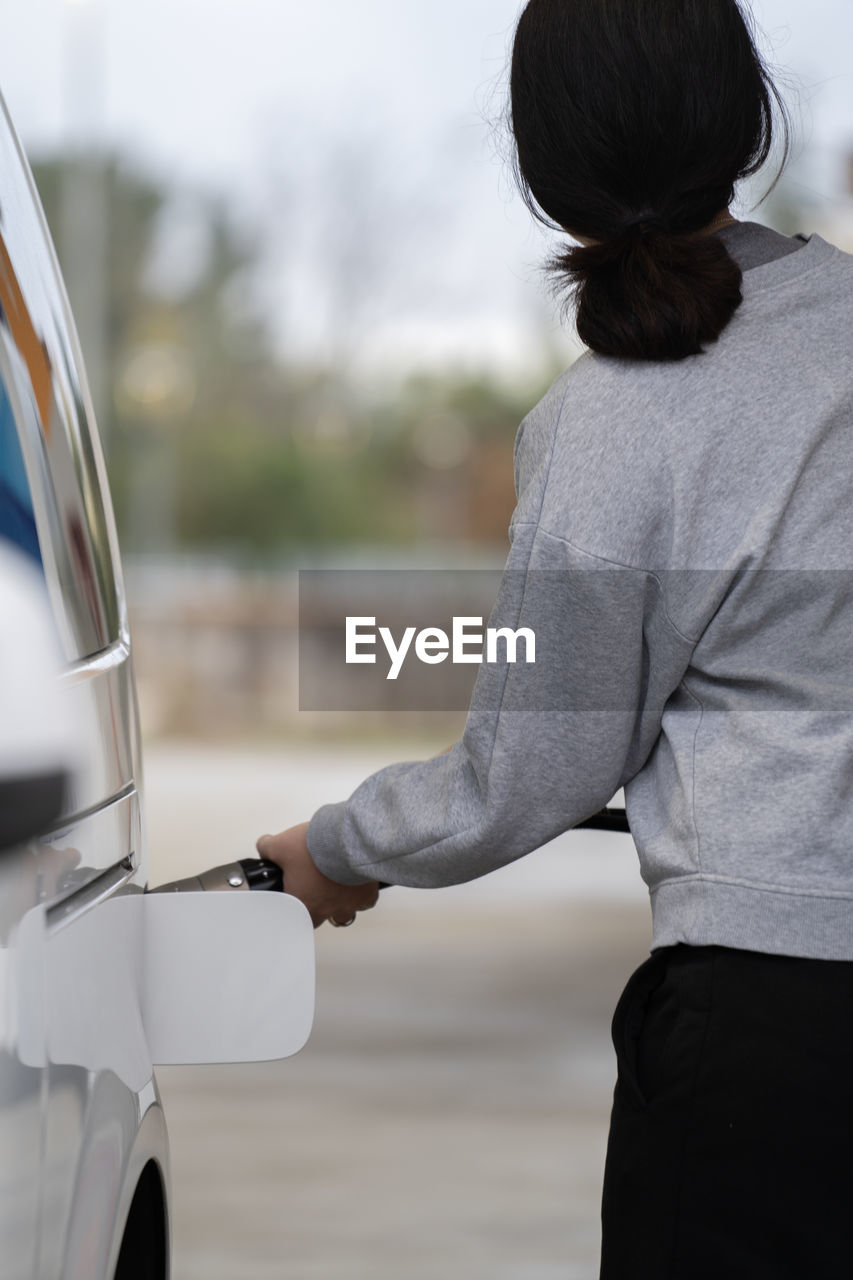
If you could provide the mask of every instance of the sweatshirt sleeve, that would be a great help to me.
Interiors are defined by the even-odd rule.
[[[551,395],[523,423],[516,448],[516,477],[519,499],[511,528],[511,548],[488,627],[533,632],[535,661],[527,662],[531,646],[519,640],[515,662],[484,663],[479,670],[462,738],[449,753],[426,761],[395,764],[369,777],[346,802],[321,807],[308,826],[308,846],[314,862],[328,877],[343,884],[374,880],[420,887],[437,887],[474,879],[526,854],[596,812],[643,766],[659,735],[664,706],[684,674],[694,645],[670,620],[659,575],[649,571],[623,567],[590,554],[540,525],[558,411]]]

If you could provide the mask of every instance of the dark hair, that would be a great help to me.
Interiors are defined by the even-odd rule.
[[[732,200],[736,181],[758,171],[772,149],[774,102],[779,110],[784,134],[783,165],[790,146],[786,109],[757,51],[750,27],[736,0],[528,0],[517,27],[512,55],[510,105],[517,175],[526,204],[540,221],[596,243],[567,248],[548,263],[575,302],[577,331],[584,344],[602,354],[649,360],[677,360],[696,353],[719,336],[740,304],[742,275],[719,236],[701,233]]]

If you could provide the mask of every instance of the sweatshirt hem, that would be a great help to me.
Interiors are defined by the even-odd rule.
[[[815,893],[781,892],[763,888],[692,877],[688,879],[670,881],[652,889],[653,949],[683,943],[696,946],[717,945],[731,948],[806,958],[853,961],[853,893],[819,896]]]

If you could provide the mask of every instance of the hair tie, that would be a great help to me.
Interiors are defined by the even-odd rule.
[[[640,227],[649,226],[654,226],[660,229],[664,229],[664,225],[661,218],[653,212],[648,211],[631,217],[621,224],[620,231],[623,234]]]

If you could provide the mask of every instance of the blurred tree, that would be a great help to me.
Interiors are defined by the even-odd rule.
[[[109,467],[120,534],[129,551],[166,552],[181,547],[269,560],[311,545],[432,543],[457,540],[503,544],[512,507],[512,444],[520,419],[544,388],[541,384],[509,389],[493,378],[439,374],[392,380],[369,394],[354,380],[347,348],[339,345],[327,368],[293,367],[278,361],[253,281],[264,271],[264,238],[238,229],[221,198],[175,191],[111,158],[43,158],[33,169],[62,259],[62,194],[68,166],[98,164],[106,227],[105,394],[101,424],[110,438]],[[358,328],[379,248],[364,230],[371,220],[364,214],[330,254],[348,323]],[[191,252],[174,230],[189,211]],[[368,210],[375,195],[367,193],[362,200]]]
[[[203,247],[195,272],[174,271],[178,285],[169,279],[169,248],[162,249],[172,207],[185,196],[125,166],[118,157],[73,156],[41,159],[32,167],[66,277],[75,314],[84,309],[84,300],[72,292],[86,284],[68,265],[74,246],[64,234],[63,199],[69,187],[69,171],[78,168],[88,177],[96,166],[105,205],[105,261],[107,285],[103,320],[107,390],[100,407],[101,429],[111,442],[109,465],[120,532],[132,550],[166,549],[181,537],[186,502],[200,468],[218,463],[214,439],[232,430],[238,440],[247,422],[261,422],[280,432],[284,418],[285,382],[272,359],[265,321],[251,305],[250,274],[259,267],[260,245],[237,231],[222,200],[198,195],[193,201]],[[215,534],[217,512],[211,510],[205,527]],[[158,256],[167,260],[156,273],[151,270]]]

